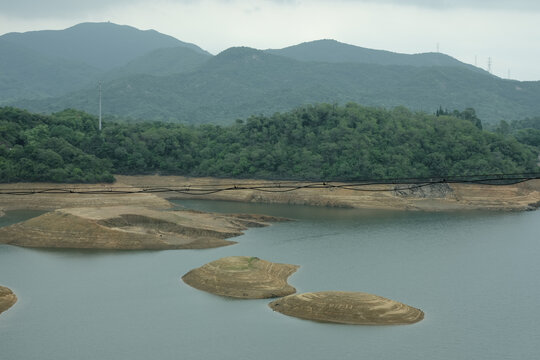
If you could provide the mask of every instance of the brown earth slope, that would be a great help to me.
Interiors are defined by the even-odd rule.
[[[8,288],[1,286],[0,287],[0,314],[5,311],[7,310],[16,303],[17,299],[16,295]]]
[[[248,227],[268,225],[268,222],[284,220],[268,216],[246,215],[225,215],[192,211],[161,211],[147,208],[127,206],[118,206],[114,207],[76,208],[60,209],[8,227],[0,228],[0,243],[29,247],[96,249],[167,249],[208,248],[228,245],[235,243],[225,239],[240,235]]]

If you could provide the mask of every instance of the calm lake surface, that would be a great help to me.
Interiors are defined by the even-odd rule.
[[[289,217],[297,220],[249,230],[235,245],[209,250],[126,251],[121,252],[37,250],[0,245],[0,284],[11,288],[19,298],[18,304],[0,316],[0,355],[5,360],[188,359],[478,359],[536,359],[540,353],[540,211],[516,213],[455,212],[445,213],[405,212],[380,212],[279,205],[264,205],[203,201],[177,201],[186,207],[221,212],[261,213]],[[423,309],[426,318],[417,324],[404,326],[356,326],[318,323],[289,317],[272,311],[267,305],[271,300],[235,300],[198,291],[184,284],[179,278],[189,270],[219,258],[234,255],[256,256],[271,261],[302,265],[289,281],[300,292],[335,290],[370,292]],[[0,218],[0,227],[39,214],[19,212]]]

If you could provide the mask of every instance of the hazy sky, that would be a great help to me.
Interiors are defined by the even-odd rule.
[[[492,60],[492,72],[497,76],[523,80],[540,80],[540,0],[287,0],[150,0],[0,0],[0,33],[50,29],[61,29],[86,21],[107,21],[134,26],[140,29],[153,29],[185,41],[194,43],[215,54],[229,47],[242,45],[260,49],[279,48],[307,41],[328,38],[360,46],[406,53],[430,52],[438,49],[460,60],[486,69],[489,56]]]

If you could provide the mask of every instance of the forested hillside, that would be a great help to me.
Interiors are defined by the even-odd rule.
[[[87,64],[72,60],[52,58],[25,47],[8,41],[0,36],[0,104],[5,104],[23,98],[40,98],[56,96],[91,86],[101,72]]]
[[[409,178],[531,172],[537,171],[537,150],[516,140],[512,135],[482,131],[473,110],[454,113],[459,117],[415,112],[399,107],[393,110],[365,107],[352,103],[343,106],[323,104],[301,107],[290,112],[268,116],[254,116],[225,127],[214,125],[191,126],[156,122],[130,123],[105,123],[102,132],[97,131],[97,118],[75,110],[68,110],[48,116],[33,114],[13,108],[0,108],[0,182],[28,181],[85,182],[112,181],[112,173],[132,174],[153,173],[206,176],[282,179],[349,180],[392,178]]]
[[[520,141],[522,143],[530,145],[536,147],[540,154],[540,117],[536,117],[517,121],[512,121],[510,125],[506,122],[502,121],[497,129],[498,132],[504,134],[510,134]]]
[[[101,23],[82,23],[63,30],[52,30],[34,31],[22,33],[10,33],[0,36],[2,40],[21,46],[51,58],[55,58],[81,62],[98,69],[109,70],[122,65],[134,59],[157,49],[183,46],[204,54],[209,54],[196,45],[180,41],[173,37],[151,30],[143,31],[130,26],[103,22]]]
[[[131,27],[107,23],[83,23],[64,30],[11,33],[0,36],[0,105],[9,105],[40,113],[53,113],[68,108],[74,108],[98,115],[98,83],[103,83],[103,114],[127,119],[164,121],[188,124],[208,123],[226,125],[254,114],[269,116],[276,112],[285,112],[306,104],[355,102],[367,105],[390,108],[402,106],[418,111],[431,111],[439,107],[454,109],[474,107],[485,123],[495,124],[502,120],[511,120],[537,116],[540,112],[540,81],[524,82],[502,79],[441,53],[403,54],[364,48],[331,40],[319,40],[279,49],[263,51],[244,47],[230,48],[215,56],[197,46],[151,30],[143,31]]]
[[[272,49],[266,50],[266,52],[291,58],[301,61],[338,63],[366,63],[382,65],[398,65],[424,67],[429,66],[440,66],[461,67],[476,71],[483,72],[481,69],[468,64],[463,63],[447,55],[439,53],[404,54],[381,50],[370,49],[343,43],[329,39],[323,39],[299,44],[281,49]]]
[[[212,56],[197,46],[151,30],[145,32],[129,26],[107,23],[83,23],[63,30],[49,30],[20,33],[10,33],[0,36],[0,105],[11,104],[22,99],[35,99],[55,97],[83,89],[96,89],[99,80],[108,80],[131,74],[157,74],[162,75],[174,73],[179,69],[191,69],[197,61]],[[167,51],[171,49],[183,48],[187,51],[175,50]]]

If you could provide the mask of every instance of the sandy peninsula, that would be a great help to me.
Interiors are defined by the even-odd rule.
[[[132,206],[114,206],[110,207],[92,207],[59,209],[17,224],[0,228],[0,243],[28,247],[88,249],[128,249],[132,250],[153,249],[194,249],[218,247],[236,243],[226,239],[240,235],[249,227],[266,226],[273,221],[281,221],[285,219],[261,215],[228,215],[190,211],[168,211]]]
[[[1,286],[0,287],[0,314],[4,312],[14,305],[16,303],[17,299],[16,295],[8,288]]]
[[[263,226],[280,219],[261,216],[210,214],[186,211],[182,212],[170,211],[173,206],[168,199],[204,199],[246,202],[291,204],[370,209],[439,211],[460,210],[485,210],[522,211],[540,208],[540,179],[513,185],[490,185],[468,184],[401,185],[397,184],[375,185],[340,183],[321,183],[203,178],[190,178],[175,176],[118,176],[115,184],[56,184],[34,183],[0,184],[0,212],[22,209],[43,210],[51,212],[25,222],[0,229],[0,242],[22,246],[41,247],[113,249],[163,249],[204,248],[228,245],[232,243],[228,238],[240,235],[246,227]]]
[[[299,266],[295,265],[274,263],[254,257],[238,256],[233,256],[219,259],[192,270],[183,276],[182,279],[185,283],[195,288],[215,294],[225,296],[247,299],[255,299],[279,297],[289,295],[295,293],[296,289],[287,283],[287,278],[297,270]]]
[[[287,315],[309,320],[347,324],[366,325],[387,325],[410,324],[420,321],[424,318],[424,313],[420,310],[396,301],[375,295],[359,292],[324,291],[320,292],[292,295],[273,301],[268,305],[274,310]]]

